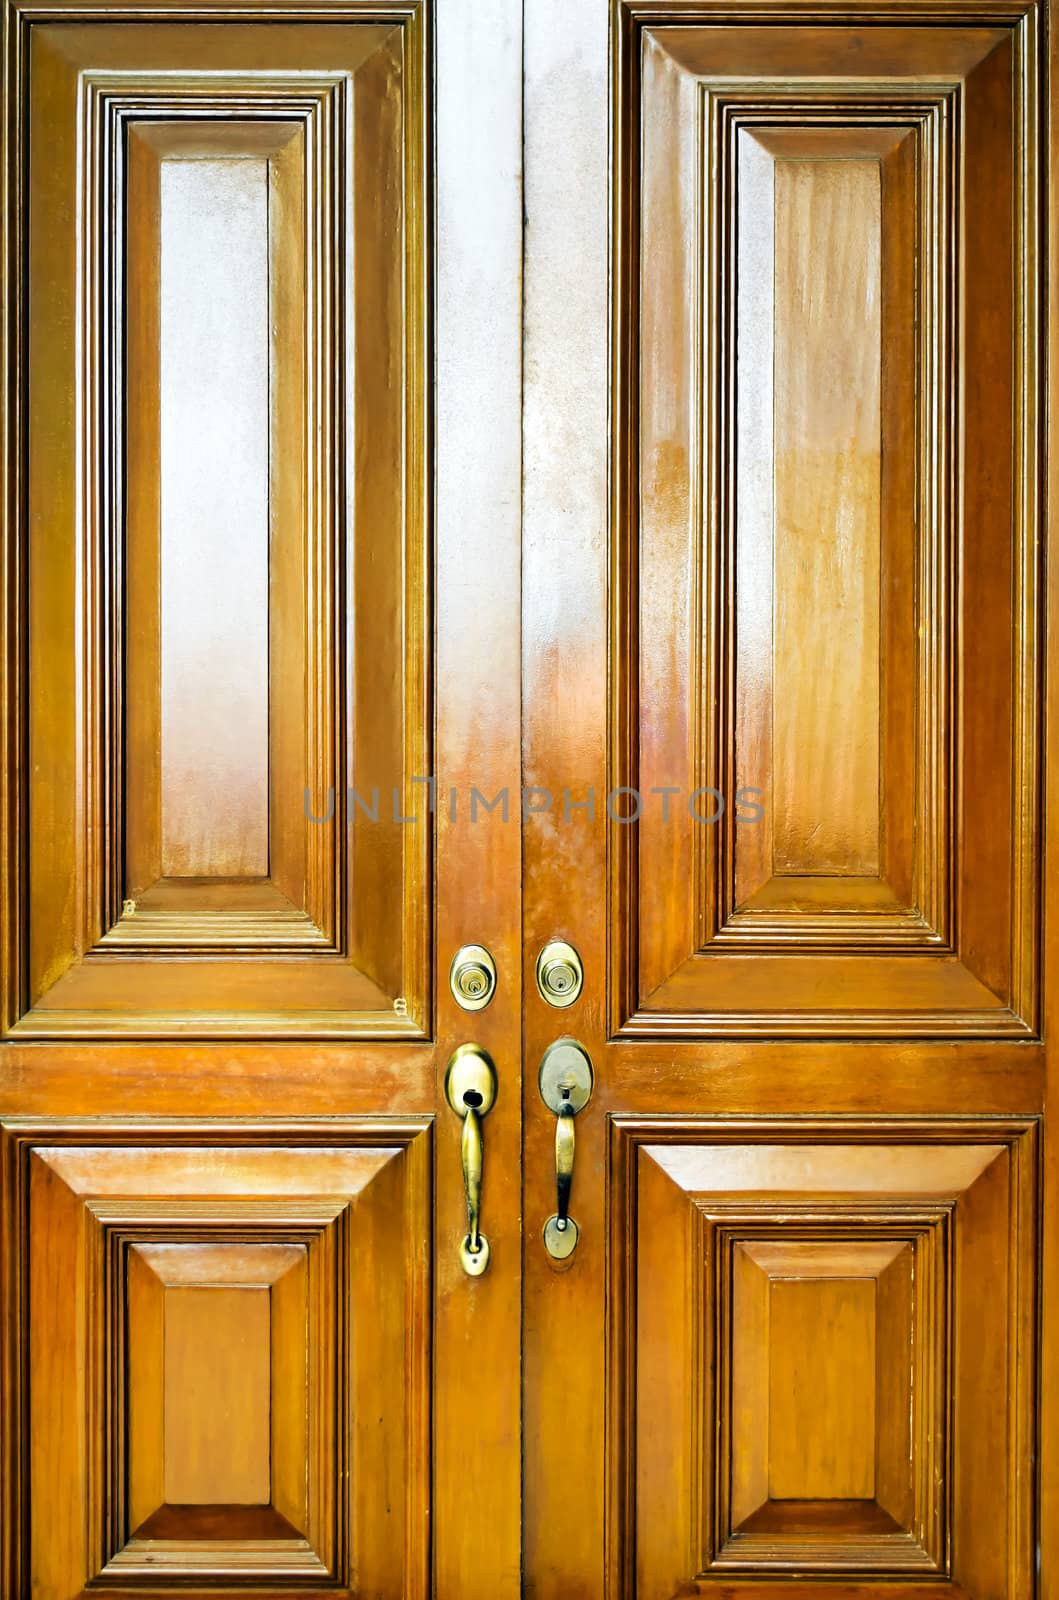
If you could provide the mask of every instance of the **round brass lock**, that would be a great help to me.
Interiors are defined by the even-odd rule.
[[[478,1011],[484,1009],[490,1002],[496,989],[497,977],[495,965],[489,951],[482,945],[469,945],[461,948],[454,957],[450,969],[450,989],[457,1004],[466,1011]]]
[[[580,994],[583,986],[583,969],[579,953],[570,945],[561,941],[552,941],[541,950],[536,965],[536,980],[540,995],[550,1005],[557,1008],[565,1008],[573,1004]]]

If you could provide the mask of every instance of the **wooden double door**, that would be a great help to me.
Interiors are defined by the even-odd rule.
[[[1059,979],[1045,900],[1046,708],[1047,116],[1044,12],[1028,0],[525,0],[6,0],[5,19],[3,920],[0,1594],[5,1599],[341,1594],[364,1600],[722,1600],[1028,1600],[1057,1590],[1055,1172],[1048,1158]]]

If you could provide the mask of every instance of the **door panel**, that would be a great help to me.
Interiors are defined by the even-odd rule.
[[[623,1542],[616,1561],[643,1594],[667,1593],[666,1576],[677,1571],[710,1579],[842,1573],[851,1582],[890,1577],[914,1593],[980,1594],[1024,1592],[1032,1564],[1033,1495],[1023,1467],[1034,1446],[1033,1380],[1018,1354],[1035,1329],[1035,1262],[1022,1242],[1036,1231],[1036,1125],[1012,1120],[863,1121],[618,1119],[611,1130],[610,1297],[615,1308],[609,1373],[636,1430],[613,1464]]]
[[[612,1031],[642,1038],[744,1034],[1029,1035],[1036,1027],[1038,710],[1036,669],[1036,160],[1031,138],[1036,78],[1034,28],[1021,13],[1003,28],[957,23],[870,28],[750,27],[703,19],[667,29],[622,9],[617,229],[631,249],[617,285],[613,782],[643,796],[640,825],[621,829],[614,845]]]
[[[414,777],[430,773],[426,306],[424,20],[417,9],[402,17],[335,25],[91,26],[57,23],[33,27],[28,54],[29,186],[27,602],[29,763],[25,934],[11,979],[16,1032],[28,1035],[226,1034],[420,1038],[430,1035],[428,831],[402,822]]]
[[[471,827],[446,802],[451,789],[518,792],[519,750],[519,9],[503,0],[486,29],[470,4],[349,0],[26,6],[5,2],[4,467],[3,1042],[0,1046],[0,1591],[6,1600],[100,1593],[513,1597],[519,1592],[520,1371],[519,832],[496,812]],[[502,1086],[485,1128],[488,1276],[472,1281],[459,1265],[467,1218],[459,1123],[443,1097],[448,1058],[469,1040],[491,1052]],[[472,1019],[449,993],[448,967],[458,946],[486,939],[501,977],[493,1005]]]
[[[430,1228],[430,1122],[336,1120],[252,1129],[246,1124],[69,1125],[8,1126],[21,1227],[14,1249],[26,1281],[23,1331],[31,1434],[27,1502],[48,1512],[34,1517],[29,1570],[42,1593],[72,1595],[85,1589],[171,1592],[183,1579],[231,1593],[254,1581],[298,1593],[324,1583],[332,1593],[428,1593],[429,1425],[429,1276],[421,1242]]]

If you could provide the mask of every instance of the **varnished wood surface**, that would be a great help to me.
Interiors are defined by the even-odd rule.
[[[865,592],[880,599],[880,785],[873,819],[848,811],[852,829],[876,826],[883,889],[862,876],[784,880],[755,900],[771,868],[767,830],[734,827],[703,865],[692,825],[662,826],[659,807],[634,831],[574,817],[537,823],[526,835],[526,1077],[559,1031],[581,1039],[597,1066],[594,1097],[580,1117],[572,1210],[583,1230],[573,1261],[558,1267],[543,1252],[541,1224],[554,1208],[553,1122],[526,1083],[526,1584],[536,1598],[708,1595],[820,1594],[805,1568],[834,1561],[829,1595],[1051,1594],[1052,1574],[1035,1577],[1033,1435],[1051,1416],[1015,1348],[1037,1335],[1036,1118],[1044,1108],[1047,1056],[1033,1004],[1036,893],[1044,875],[1033,802],[1013,828],[1009,782],[977,758],[962,780],[937,759],[952,734],[951,682],[969,740],[1038,778],[1032,537],[1017,548],[1018,515],[1037,516],[1034,478],[1008,450],[1013,415],[1038,463],[1034,382],[1014,409],[964,364],[992,340],[988,369],[1004,386],[1026,372],[1010,316],[1033,338],[1041,273],[1033,189],[1016,189],[1036,143],[1034,24],[919,11],[913,34],[898,19],[806,17],[758,27],[732,6],[615,6],[611,34],[601,13],[527,11],[527,349],[524,580],[526,781],[605,794],[612,783],[724,783],[730,743],[696,767],[696,732],[733,686],[699,594],[722,593],[722,622],[737,618],[735,737],[770,729],[772,567],[734,568],[706,452],[733,398],[727,375],[709,382],[708,347],[730,327],[703,260],[736,236],[731,210],[702,219],[731,165],[698,166],[711,127],[696,86],[713,78],[720,97],[761,79],[760,137],[816,149],[846,137],[851,158],[882,163],[879,296],[880,364],[879,554]],[[700,1396],[714,1333],[763,1365],[745,1381],[757,1405],[771,1356],[749,1301],[718,1316],[693,1287],[715,1258],[697,1229],[713,1202],[723,1211],[745,1183],[747,1250],[789,1252],[781,1279],[798,1283],[806,1357],[872,1296],[876,1421],[863,1397],[866,1337],[845,1341],[832,1392],[821,1374],[812,1402],[829,1414],[816,1439],[755,1433],[753,1408],[729,1424],[783,1488],[807,1473],[831,1488],[796,1515],[765,1506],[705,1565],[701,1510],[712,1442],[728,1425]],[[934,344],[912,341],[913,266],[933,257],[933,283],[954,244],[942,189],[916,191],[917,149],[941,151],[946,134],[872,129],[835,104],[806,127],[829,75],[885,80],[892,99],[918,96],[927,58],[971,84],[980,168],[967,187],[1006,184],[993,164],[1012,140],[1014,70],[1026,70],[1029,119],[994,233],[979,209],[958,243],[984,270],[961,314],[977,321],[960,359],[978,455],[965,486],[947,479],[979,568],[992,570],[1000,602],[946,613],[952,570],[926,535],[943,502],[917,499],[955,421],[946,402],[931,422],[954,349],[951,301],[933,300]],[[935,1214],[944,1156],[936,1144],[997,1117],[1021,1197],[1004,1219],[1008,1156],[970,1156],[953,1209],[982,1287],[944,1332],[945,1226],[923,1220],[912,1305],[905,1240],[878,1236],[894,1189],[867,1146],[909,1116],[920,1124],[915,1206]],[[614,1164],[623,1139],[737,1138],[731,1119],[769,1141],[772,1116],[788,1117],[800,1201],[745,1149],[692,1203],[640,1153],[625,1189]],[[531,988],[534,953],[556,934],[576,944],[586,967],[584,995],[568,1013],[549,1012]],[[850,1116],[851,1162],[826,1201],[829,1164],[811,1129]],[[958,1431],[930,1477],[941,1414],[894,1400],[936,1380]],[[775,692],[796,695],[812,654],[815,618],[803,594],[797,647]],[[1014,1323],[973,1324],[1016,1272]],[[982,285],[1003,260],[1019,262],[1022,303]],[[770,315],[778,287],[764,261],[741,287]],[[908,645],[926,597],[939,620],[917,667]],[[1018,257],[1005,230],[1019,193],[1030,198]],[[867,1429],[878,1514],[842,1495],[867,1481]],[[848,324],[819,347],[864,356]],[[734,1014],[746,993],[761,1016],[754,1038]],[[909,1368],[911,1349],[930,1350],[935,1380]],[[995,1522],[983,1478],[989,1471],[1007,1511]],[[820,1280],[811,1251],[824,1251],[841,1275]],[[801,1383],[789,1339],[776,1370]],[[995,829],[984,855],[975,840],[991,806]],[[579,1485],[577,1526],[564,1515],[570,1481]],[[902,1412],[914,1430],[906,1439],[880,1419]],[[942,1524],[950,1513],[963,1528],[948,1550]],[[989,492],[1023,509],[986,512]],[[707,1001],[706,973],[731,973]],[[604,1349],[583,1337],[604,1318]],[[938,583],[915,594],[932,560]],[[774,396],[754,391],[770,422]]]
[[[437,1106],[435,1440],[434,1592],[481,1600],[512,1600],[521,1590],[521,991],[521,839],[514,813],[482,812],[475,823],[439,803],[437,818]],[[473,785],[490,798],[506,786],[514,800],[520,784],[521,280],[521,139],[515,107],[520,103],[522,10],[517,0],[500,0],[485,26],[477,0],[452,0],[438,11],[437,83],[438,362],[436,400],[438,785],[467,797]],[[473,1281],[464,1276],[456,1254],[467,1224],[460,1164],[460,1123],[443,1101],[443,1077],[453,1048],[472,1040],[492,1054],[498,1075],[497,1102],[484,1121],[483,1229],[491,1242],[487,1274]],[[484,1012],[461,1012],[448,990],[449,963],[460,946],[485,942],[497,965],[498,991]]]
[[[390,29],[352,9],[345,24],[303,29],[232,21],[208,33],[184,22],[141,31],[41,23],[28,53],[29,144],[53,150],[49,181],[30,185],[22,224],[52,294],[30,293],[23,328],[29,387],[25,548],[28,588],[16,626],[33,629],[24,752],[39,779],[21,793],[23,884],[7,967],[9,1024],[37,1037],[198,1033],[259,1036],[286,1029],[358,1037],[427,1037],[431,1031],[429,829],[400,822],[432,760],[429,697],[428,287],[425,18],[415,7]],[[269,312],[246,326],[262,415],[241,417],[244,432],[268,433],[244,467],[259,466],[256,589],[239,604],[192,604],[202,558],[175,567],[166,529],[188,495],[216,503],[213,521],[190,512],[198,530],[228,543],[213,582],[230,589],[232,502],[210,495],[206,460],[168,472],[182,391],[166,381],[163,175],[240,161],[257,172]],[[237,885],[269,877],[281,899],[273,940],[288,957],[259,984],[232,911],[200,893],[207,877]],[[266,613],[245,626],[246,715],[233,709],[230,629],[264,603]],[[289,906],[338,960],[290,959]],[[185,916],[153,918],[150,891],[173,876],[186,880]],[[353,826],[355,784],[384,797],[373,827]],[[347,117],[373,186],[347,185]],[[182,956],[206,939],[217,965],[189,983]],[[126,966],[92,959],[110,935],[140,951]],[[89,72],[83,140],[76,139],[78,72]],[[237,789],[226,812],[239,846],[209,816]],[[131,129],[128,183],[118,156],[127,124]],[[208,696],[209,670],[225,678],[226,691]],[[185,224],[187,251],[209,246]],[[227,703],[227,736],[215,726]]]
[[[452,828],[411,778],[517,793],[519,777],[519,17],[510,7],[498,31],[455,2],[435,21],[432,6],[351,5],[250,9],[236,3],[153,15],[115,6],[80,27],[76,5],[35,23],[5,7],[8,85],[32,96],[26,127],[12,91],[6,171],[41,273],[29,307],[29,346],[7,343],[11,363],[34,368],[29,423],[33,472],[7,478],[8,504],[33,496],[30,524],[8,523],[8,571],[25,568],[32,529],[32,674],[7,673],[5,819],[15,823],[4,901],[9,1036],[0,1051],[4,1210],[0,1587],[7,1596],[156,1586],[234,1594],[262,1584],[288,1600],[321,1584],[353,1596],[516,1595],[520,1587],[519,831],[501,819]],[[159,163],[216,161],[234,142],[269,181],[268,273],[272,315],[267,618],[248,590],[221,607],[224,620],[268,640],[266,667],[248,650],[257,714],[268,706],[268,786],[238,727],[228,747],[256,814],[267,805],[268,852],[229,850],[217,829],[185,859],[172,837],[163,861],[165,684],[160,674],[159,417],[172,398],[159,367]],[[458,1125],[441,1092],[451,1049],[472,1037],[490,1048],[502,1079],[487,1129],[483,1223],[494,1252],[488,1279],[469,1281],[456,1253],[466,1225]],[[178,94],[213,122],[144,122],[130,139],[128,240],[102,156],[82,191],[94,219],[79,247],[78,150],[95,163],[108,104],[94,81],[79,145],[76,87],[82,65],[144,101]],[[94,513],[123,455],[96,449],[114,415],[94,406],[110,330],[126,322],[113,283],[131,296],[129,523],[135,534],[128,591]],[[458,944],[483,938],[494,950],[502,985],[487,1017],[469,1019],[448,996],[447,967]],[[50,138],[54,177],[16,198],[28,138],[36,155]],[[348,783],[382,791],[381,820],[346,814]],[[39,768],[32,784],[18,739],[28,682]],[[78,459],[88,462],[88,540],[77,546]],[[28,619],[16,608],[6,617],[9,665],[19,659]],[[318,827],[302,815],[304,786],[317,813],[336,789],[334,820]],[[128,245],[135,269],[123,280],[105,250]],[[22,269],[11,256],[8,307],[21,306]]]
[[[1059,1592],[1059,1341],[1052,1334],[1041,1342],[1040,1524],[1041,1590],[1043,1600],[1053,1600]],[[1059,1024],[1059,880],[1050,843],[1044,871],[1043,1026],[1049,1039]],[[1053,622],[1059,611],[1059,562],[1049,560],[1043,599],[1048,623],[1042,638],[1046,704],[1052,708],[1059,704],[1059,632]],[[1059,1160],[1055,1141],[1048,1132],[1059,1112],[1059,1077],[1053,1067],[1046,1075],[1043,1092],[1046,1122],[1041,1210],[1046,1218],[1054,1217],[1059,1200]],[[1051,273],[1042,292],[1042,314],[1046,319],[1048,362],[1045,402],[1052,417],[1059,402],[1059,284]],[[1046,1225],[1042,1237],[1041,1321],[1046,1330],[1054,1330],[1059,1312],[1059,1237],[1054,1226]],[[1053,740],[1048,741],[1043,805],[1046,842],[1059,838],[1059,753]],[[1059,111],[1059,42],[1052,28],[1047,52],[1048,92],[1040,113],[1054,129]],[[1055,177],[1050,177],[1045,241],[1050,262],[1059,248],[1059,209],[1054,200]],[[1050,452],[1041,490],[1051,505],[1059,498],[1059,461],[1054,447]]]
[[[881,172],[878,160],[814,154],[803,161],[790,148],[776,159],[773,176],[775,318],[774,475],[776,544],[771,577],[775,598],[772,792],[774,869],[778,874],[879,875],[880,618],[881,366]],[[803,665],[802,651],[811,639],[810,660]],[[821,541],[822,529],[835,529],[831,541]]]
[[[722,5],[533,4],[494,11],[438,0],[434,67],[423,37],[359,21],[353,143],[377,136],[374,186],[354,189],[362,297],[346,308],[365,363],[346,446],[361,475],[349,584],[369,593],[337,701],[322,657],[313,698],[286,689],[313,641],[297,605],[301,554],[274,548],[284,587],[270,640],[276,883],[161,879],[113,940],[83,900],[106,863],[106,825],[78,864],[61,782],[82,783],[70,651],[50,688],[40,757],[61,784],[36,812],[38,873],[4,879],[12,1012],[45,988],[54,1004],[0,1045],[4,1230],[0,1589],[65,1598],[107,1565],[114,1584],[297,1596],[338,1572],[351,1595],[620,1600],[693,1595],[889,1600],[1048,1600],[1054,1591],[1054,1342],[1046,1335],[1055,1306],[1049,1043],[1056,980],[1050,919],[1038,965],[1040,759],[1036,334],[1035,26],[1016,5],[809,17],[763,29]],[[842,193],[785,233],[794,276],[765,272],[756,314],[784,317],[790,348],[767,404],[790,470],[777,481],[801,540],[755,569],[717,521],[709,452],[728,402],[699,355],[745,306],[706,271],[698,81],[731,74],[771,84],[758,119],[787,178]],[[549,787],[558,803],[526,823],[437,813],[425,831],[356,823],[350,847],[317,847],[277,785],[299,752],[308,716],[316,759],[438,774],[439,789]],[[764,757],[800,694],[787,765],[788,846],[767,830],[609,825],[603,800],[615,779],[704,784]],[[364,9],[317,2],[288,18],[212,30],[156,21],[114,44],[122,67],[156,28],[190,67],[239,71],[283,40],[291,65],[318,66]],[[485,1125],[488,1275],[472,1283],[456,1260],[465,1222],[458,1125],[441,1093],[449,1053],[472,1038],[493,1052],[501,1090]],[[577,1253],[560,1267],[544,1254],[540,1226],[555,1207],[554,1122],[536,1091],[539,1058],[561,1033],[589,1047],[597,1084],[577,1124]],[[425,175],[416,272],[433,275],[438,365],[399,365],[383,332],[404,283],[393,197],[414,170]],[[28,667],[36,683],[75,600],[63,531],[74,517],[71,481],[60,480],[38,552]],[[816,234],[827,260],[854,255],[879,290],[859,329],[797,324],[799,284],[818,283]],[[501,985],[486,1013],[459,1012],[445,982],[454,949],[480,938],[496,957]],[[556,936],[580,949],[586,990],[569,1012],[548,1009],[533,984],[537,950]],[[828,610],[861,689],[817,736],[810,714],[828,686],[813,630]],[[35,135],[57,126],[91,25],[70,29],[42,81]],[[145,779],[139,860],[152,857],[161,797],[149,758],[159,710],[126,727]],[[891,129],[851,121],[849,79],[886,81]],[[842,560],[812,582],[813,527],[848,517]],[[74,253],[59,237],[30,264],[62,304]],[[382,471],[415,436],[410,478],[431,525]],[[950,108],[908,105],[961,80],[958,193]],[[829,777],[842,788],[829,838],[808,834]],[[347,930],[356,982],[313,964]],[[296,306],[302,270],[274,239],[272,269]],[[736,623],[734,650],[717,649],[705,593]],[[832,76],[846,83],[818,127],[804,113]],[[703,734],[715,699],[736,710],[713,751]],[[128,1019],[144,971],[155,981],[150,1024]],[[152,269],[145,264],[138,337],[150,357]],[[301,518],[300,488],[280,470],[273,502]],[[51,425],[70,439],[80,425],[61,386]],[[216,1016],[250,1006],[255,1022],[210,1039]],[[33,335],[51,360],[74,335],[47,325]],[[416,110],[407,140],[387,118],[402,93]],[[154,489],[132,476],[139,516],[158,519]],[[398,614],[413,623],[401,660],[386,654]],[[22,684],[21,636],[8,634],[8,684]],[[306,377],[273,401],[293,424]],[[244,1447],[234,1460],[214,1443],[222,1420]],[[132,589],[148,598],[159,574],[148,558]],[[206,1367],[210,1307],[224,1359]]]

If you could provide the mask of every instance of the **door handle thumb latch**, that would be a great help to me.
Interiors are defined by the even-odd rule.
[[[546,1250],[554,1260],[565,1260],[573,1254],[579,1238],[579,1226],[569,1212],[574,1170],[575,1146],[574,1119],[587,1103],[592,1093],[593,1073],[590,1059],[584,1047],[568,1037],[555,1042],[545,1052],[539,1072],[539,1089],[544,1103],[556,1116],[555,1154],[557,1210],[545,1223],[543,1235]]]
[[[458,1047],[449,1061],[445,1083],[446,1098],[451,1109],[463,1119],[461,1155],[469,1229],[460,1247],[460,1262],[468,1276],[481,1276],[486,1270],[489,1260],[489,1241],[480,1229],[484,1145],[481,1124],[495,1101],[497,1089],[497,1074],[492,1059],[482,1048],[474,1044],[465,1044]]]

